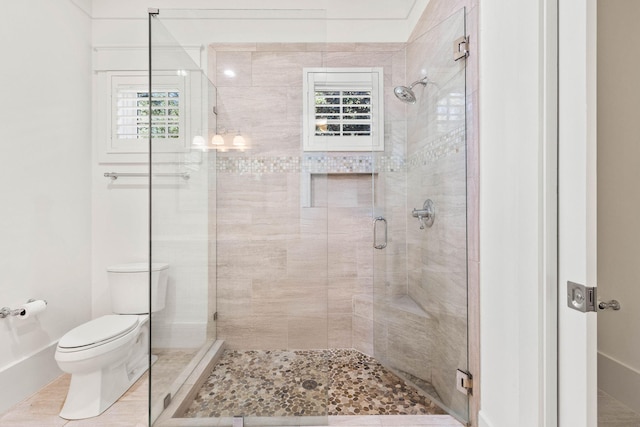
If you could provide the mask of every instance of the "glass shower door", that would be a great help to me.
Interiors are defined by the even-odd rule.
[[[150,14],[150,87],[139,90],[137,103],[139,108],[146,106],[147,110],[140,110],[146,126],[139,125],[139,131],[148,134],[150,142],[150,206],[149,210],[151,267],[157,264],[168,264],[169,277],[166,290],[151,288],[151,319],[150,418],[152,423],[176,395],[204,353],[216,338],[214,314],[216,310],[215,286],[210,286],[211,272],[210,263],[215,257],[215,246],[210,246],[210,235],[215,233],[215,212],[210,203],[210,188],[215,188],[215,171],[208,168],[211,162],[215,163],[215,150],[208,149],[216,119],[210,112],[215,103],[216,90],[196,63],[199,59],[200,49],[184,50],[155,14]]]
[[[328,409],[328,365],[330,361],[328,308],[331,289],[328,267],[328,187],[327,170],[330,160],[323,149],[310,153],[301,149],[303,67],[321,67],[325,36],[324,10],[222,10],[160,10],[161,28],[200,30],[199,25],[206,25],[213,40],[206,46],[207,72],[214,85],[213,96],[202,110],[197,108],[208,83],[194,89],[191,81],[186,114],[189,134],[185,143],[195,146],[197,141],[209,146],[206,152],[192,149],[173,154],[167,163],[153,161],[156,171],[180,173],[182,168],[193,169],[189,183],[161,183],[155,176],[152,248],[156,260],[166,255],[196,274],[188,286],[180,287],[181,297],[192,302],[187,315],[206,314],[203,306],[209,299],[209,327],[215,312],[215,339],[225,344],[219,357],[185,406],[179,420],[185,424],[232,426],[240,416],[245,425],[326,425]],[[184,64],[188,62],[175,41],[159,38],[153,67],[160,80],[165,69],[194,79],[197,72]],[[276,33],[289,24],[304,25],[303,38],[309,38],[315,43],[262,43],[256,29],[264,27]],[[199,281],[205,274],[207,246],[209,287]],[[157,160],[166,156],[159,150],[153,150]],[[203,180],[191,182],[196,175]],[[198,186],[208,182],[208,189]]]
[[[391,123],[395,134],[405,138],[394,138],[378,162],[375,189],[374,216],[385,217],[388,237],[386,247],[374,250],[374,352],[377,359],[392,371],[430,396],[432,400],[452,415],[465,422],[469,419],[468,396],[456,386],[461,382],[458,371],[466,372],[468,368],[467,311],[466,179],[465,76],[465,59],[454,60],[451,48],[455,40],[465,34],[465,13],[461,10],[406,45],[406,87],[397,89],[405,94],[405,102],[392,96],[388,103],[404,103],[404,114]],[[406,103],[408,88],[415,96],[415,103]],[[403,166],[396,168],[386,166],[394,160]],[[376,225],[380,231],[382,226],[379,220]]]

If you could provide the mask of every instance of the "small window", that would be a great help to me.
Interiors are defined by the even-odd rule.
[[[107,119],[108,127],[107,153],[143,153],[148,151],[148,139],[151,132],[155,152],[177,152],[184,151],[186,142],[185,113],[185,101],[186,97],[184,77],[176,76],[154,76],[153,89],[150,96],[147,76],[110,72],[108,77],[110,82],[110,107]],[[152,118],[150,127],[149,121],[150,102]]]
[[[131,87],[121,87],[117,89],[115,107],[116,112],[114,125],[116,129],[114,133],[117,139],[147,139],[149,135],[149,105],[150,99],[148,90]],[[150,133],[157,139],[172,138],[176,139],[180,137],[181,98],[179,89],[175,88],[167,91],[153,92],[151,97],[153,122]]]
[[[381,68],[338,68],[324,69],[304,69],[304,95],[303,116],[304,120],[303,151],[382,151],[384,147],[384,122],[382,92],[383,73]]]

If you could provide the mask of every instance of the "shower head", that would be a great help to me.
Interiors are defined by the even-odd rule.
[[[412,83],[409,87],[405,86],[399,86],[394,88],[394,93],[397,98],[403,102],[411,104],[415,104],[416,100],[416,96],[412,88],[418,84],[422,84],[424,87],[428,83],[428,79],[425,75],[425,77]]]

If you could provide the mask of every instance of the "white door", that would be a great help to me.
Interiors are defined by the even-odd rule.
[[[572,281],[588,286],[596,286],[596,114],[596,0],[561,0],[559,4],[559,175],[558,179],[559,193],[558,204],[559,252],[558,375],[558,418],[560,427],[595,427],[597,423],[597,325],[596,313],[583,313],[570,309],[567,305],[567,282]]]

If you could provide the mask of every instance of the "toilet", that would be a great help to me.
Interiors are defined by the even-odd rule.
[[[107,272],[111,298],[111,309],[114,314],[107,315],[94,319],[71,330],[60,339],[55,352],[55,359],[62,371],[71,374],[71,381],[65,402],[60,414],[62,418],[73,420],[98,416],[119,399],[134,382],[149,368],[149,313],[163,310],[165,302],[169,264],[153,263],[151,267],[151,310],[149,310],[149,263],[131,263],[111,266],[107,268]]]

